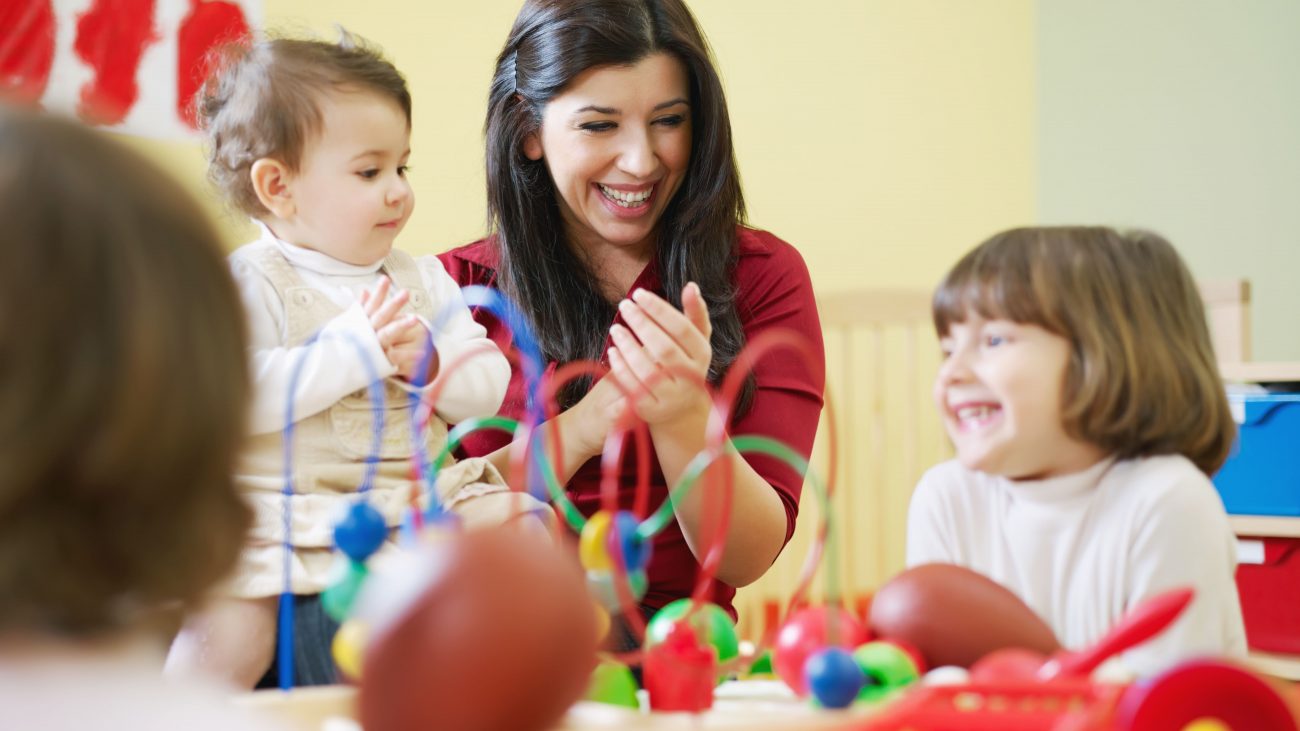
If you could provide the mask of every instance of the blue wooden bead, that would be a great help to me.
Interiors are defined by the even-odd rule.
[[[353,561],[363,562],[380,548],[387,536],[388,530],[384,517],[367,501],[362,500],[352,504],[342,519],[335,525],[334,534],[335,545]]]
[[[855,700],[866,681],[866,676],[849,651],[838,647],[828,647],[815,653],[808,658],[804,666],[805,681],[810,691],[820,705],[827,708],[845,708]]]
[[[644,569],[648,563],[652,550],[652,545],[650,541],[642,540],[636,532],[639,524],[634,514],[628,511],[618,511],[614,519],[614,529],[622,551],[628,572]]]

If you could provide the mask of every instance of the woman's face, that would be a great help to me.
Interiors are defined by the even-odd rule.
[[[657,223],[685,176],[691,154],[691,116],[688,74],[682,62],[672,55],[657,52],[629,66],[605,66],[588,69],[545,106],[540,130],[525,141],[524,152],[530,160],[545,160],[559,197],[560,208],[571,243],[591,253],[607,246],[626,247],[646,256],[653,248]]]

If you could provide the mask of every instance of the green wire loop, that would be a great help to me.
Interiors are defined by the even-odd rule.
[[[822,509],[826,536],[825,543],[833,547],[829,497],[825,486],[807,459],[780,441],[760,435],[732,436],[723,450],[705,450],[693,458],[663,504],[637,526],[636,534],[641,541],[650,541],[674,519],[673,506],[691,490],[705,470],[722,455],[758,453],[777,459],[801,474],[810,483]],[[465,437],[480,430],[495,429],[514,435],[521,425],[520,421],[500,416],[469,418],[450,431],[446,443],[435,459],[431,461],[426,479],[432,490],[438,472]],[[551,500],[558,506],[566,522],[579,535],[585,526],[586,519],[567,496],[560,485],[552,464],[547,460],[540,442],[534,442],[534,463],[539,469]],[[836,552],[830,549],[828,557],[828,596],[837,597],[839,593],[834,590],[837,573]]]
[[[742,435],[730,437],[730,443],[724,451],[728,454],[739,454],[759,453],[779,460],[806,477],[811,483],[825,513],[829,504],[824,486],[816,473],[812,470],[808,460],[783,443],[769,437],[757,435]],[[665,528],[673,518],[673,504],[681,500],[690,490],[703,472],[720,456],[712,451],[703,451],[692,459],[666,501],[637,528],[638,537],[644,541],[650,540]]]
[[[506,432],[513,437],[521,426],[521,421],[501,416],[471,418],[460,423],[449,432],[446,443],[435,459],[430,462],[426,477],[426,481],[432,491],[438,473],[467,436],[481,430],[494,429]],[[533,462],[540,467],[543,479],[551,500],[558,506],[567,523],[580,533],[585,524],[585,518],[563,491],[553,467],[543,454]],[[536,442],[534,449],[541,450],[541,444]]]
[[[734,435],[723,450],[707,450],[697,454],[687,466],[677,484],[670,493],[669,498],[637,528],[637,535],[643,541],[648,541],[664,529],[673,518],[673,505],[684,497],[705,470],[722,455],[758,453],[771,457],[783,462],[800,474],[810,483],[821,507],[826,536],[824,545],[828,548],[828,594],[833,600],[838,598],[837,584],[838,567],[832,541],[832,526],[829,497],[824,484],[807,459],[780,441],[761,435]]]

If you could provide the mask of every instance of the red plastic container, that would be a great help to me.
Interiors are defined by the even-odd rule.
[[[1244,618],[1248,644],[1251,648],[1269,652],[1300,654],[1300,538],[1262,538],[1244,537],[1239,539],[1243,544],[1257,541],[1263,543],[1263,558],[1261,563],[1240,562],[1236,577]]]
[[[1096,685],[1077,680],[1042,682],[1024,681],[946,686],[915,687],[876,714],[844,727],[853,731],[1056,731],[1060,729],[1083,731],[1109,727],[1110,714],[1124,688],[1119,686]]]
[[[1298,725],[1289,688],[1272,683],[1233,663],[1211,660],[1193,660],[1128,686],[1094,685],[1083,679],[1070,679],[913,687],[872,715],[847,721],[843,731],[1168,731],[1192,728],[1199,719],[1209,727],[1246,731],[1297,731]]]

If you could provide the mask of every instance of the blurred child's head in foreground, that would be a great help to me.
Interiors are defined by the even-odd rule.
[[[217,237],[202,209],[174,181],[125,146],[71,121],[0,107],[0,220],[5,221],[0,252],[0,466],[0,633],[42,633],[89,636],[127,628],[155,607],[192,603],[232,566],[250,518],[232,485],[232,462],[242,433],[248,384],[241,307]]]

